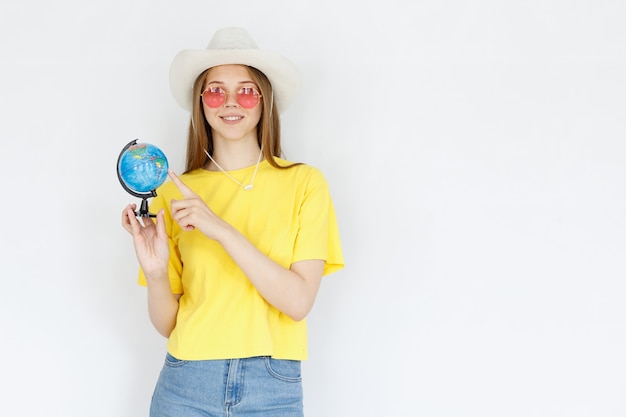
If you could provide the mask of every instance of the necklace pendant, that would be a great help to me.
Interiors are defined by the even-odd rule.
[[[245,186],[242,188],[246,191],[253,189],[253,185],[251,184],[249,184]]]

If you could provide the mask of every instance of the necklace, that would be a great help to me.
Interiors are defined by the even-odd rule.
[[[243,190],[247,191],[253,189],[253,183],[257,173],[261,159],[262,153],[262,146],[261,148],[255,169],[250,182],[248,185],[245,185],[235,179],[216,162],[204,148],[205,153],[212,162],[217,166],[219,170],[223,173],[231,180],[235,183],[239,185]]]

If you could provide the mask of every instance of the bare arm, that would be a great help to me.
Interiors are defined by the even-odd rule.
[[[312,309],[321,283],[324,260],[307,260],[294,263],[290,269],[286,269],[272,260],[261,252],[235,229],[229,226],[225,226],[221,236],[218,240],[267,302],[294,320],[299,321],[305,318]]]
[[[178,301],[181,295],[172,293],[169,282],[166,275],[165,279],[156,280],[152,282],[148,283],[147,289],[148,303],[148,309],[150,320],[157,331],[166,338],[170,335],[176,324],[176,317],[179,305]]]
[[[145,218],[142,225],[135,216],[134,211],[137,207],[133,204],[126,207],[122,215],[122,224],[124,228],[132,236],[136,254],[145,276],[147,285],[148,301],[148,309],[151,322],[161,335],[168,337],[175,326],[180,296],[172,293],[168,277],[168,263],[169,257],[168,238],[165,230],[163,209],[157,215],[156,224],[149,218]]]

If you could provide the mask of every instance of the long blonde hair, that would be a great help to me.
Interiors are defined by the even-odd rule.
[[[272,86],[265,74],[253,67],[246,66],[252,79],[260,89],[261,101],[263,108],[257,128],[257,141],[263,151],[263,155],[270,165],[279,169],[290,168],[301,163],[295,163],[285,166],[281,166],[276,162],[275,157],[282,158],[280,114],[273,97]],[[202,104],[201,95],[210,67],[197,77],[193,87],[193,102],[188,135],[185,173],[204,167],[208,160],[204,150],[213,155],[214,147],[212,137],[211,128],[205,118]]]

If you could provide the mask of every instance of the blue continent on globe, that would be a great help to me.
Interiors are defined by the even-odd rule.
[[[164,183],[167,177],[168,163],[167,159],[163,152],[157,147],[153,145],[144,143],[139,143],[131,146],[123,153],[120,159],[118,168],[120,176],[128,188],[139,193],[145,193],[154,190]]]

